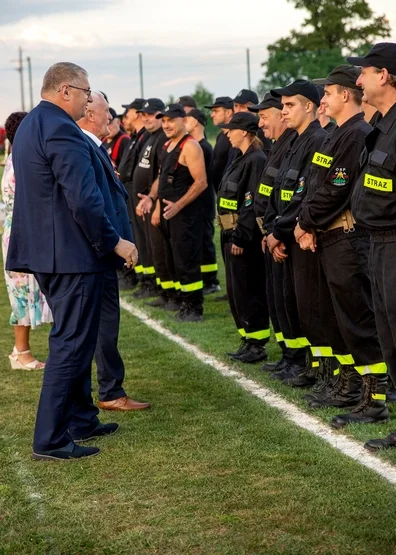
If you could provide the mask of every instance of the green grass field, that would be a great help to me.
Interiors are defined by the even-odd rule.
[[[57,463],[34,462],[30,459],[32,432],[42,373],[10,371],[7,356],[12,346],[8,299],[2,282],[0,286],[0,347],[1,407],[0,416],[0,554],[90,555],[111,554],[209,555],[276,554],[388,555],[396,552],[396,490],[377,475],[344,456],[319,439],[287,422],[278,411],[269,407],[124,311],[121,324],[120,349],[127,367],[126,389],[132,397],[153,402],[153,408],[140,414],[101,413],[104,423],[116,419],[122,426],[117,435],[96,442],[103,450],[101,456],[84,461]],[[206,304],[205,321],[201,324],[179,324],[158,309],[150,312],[170,329],[224,361],[229,361],[224,353],[239,342],[227,305],[210,298]],[[270,384],[257,366],[241,368],[244,373],[280,392],[301,406],[300,394],[278,384]],[[47,354],[47,325],[31,333],[34,353],[43,360]],[[349,430],[350,435],[363,439],[391,429],[390,425],[379,430],[375,426]],[[326,420],[335,411],[326,411],[321,416]],[[383,456],[394,462],[395,454],[387,453]],[[271,344],[270,353],[275,356],[277,347]]]

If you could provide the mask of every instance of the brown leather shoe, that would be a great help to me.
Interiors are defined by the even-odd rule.
[[[139,402],[132,399],[126,396],[110,401],[98,401],[98,407],[103,410],[118,411],[123,411],[140,410],[147,409],[151,407],[150,403],[143,402]]]

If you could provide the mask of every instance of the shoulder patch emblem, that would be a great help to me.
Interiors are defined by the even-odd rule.
[[[337,167],[339,168],[335,168],[331,176],[331,180],[333,185],[341,187],[346,185],[348,183],[349,179],[349,172],[347,168]]]
[[[305,184],[305,177],[300,177],[298,182],[298,186],[296,190],[296,193],[300,193],[304,190]]]
[[[251,192],[250,191],[245,194],[244,206],[250,206],[252,204],[253,200],[253,196]]]

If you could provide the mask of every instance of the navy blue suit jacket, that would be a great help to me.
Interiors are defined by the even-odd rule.
[[[113,252],[120,237],[131,239],[131,232],[127,232],[125,219],[126,209],[126,191],[110,169],[106,172],[97,147],[89,141],[71,117],[64,110],[49,102],[43,101],[24,118],[18,129],[13,143],[13,160],[16,183],[12,226],[6,266],[7,270],[43,273],[76,273],[101,272],[123,266],[123,260]]]

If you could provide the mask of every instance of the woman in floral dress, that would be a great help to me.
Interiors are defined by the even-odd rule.
[[[36,360],[31,353],[29,343],[30,329],[45,323],[52,323],[52,315],[45,299],[33,275],[21,273],[5,271],[5,280],[12,310],[10,319],[10,323],[14,328],[15,344],[12,352],[9,356],[12,369],[36,370],[44,368],[45,364]],[[15,189],[15,178],[12,161],[12,152],[6,160],[1,186],[3,201],[5,205],[5,217],[2,241],[3,261],[5,265],[8,248],[11,228]],[[5,124],[6,136],[12,147],[12,143],[19,124],[26,115],[26,112],[14,112],[8,118]]]

